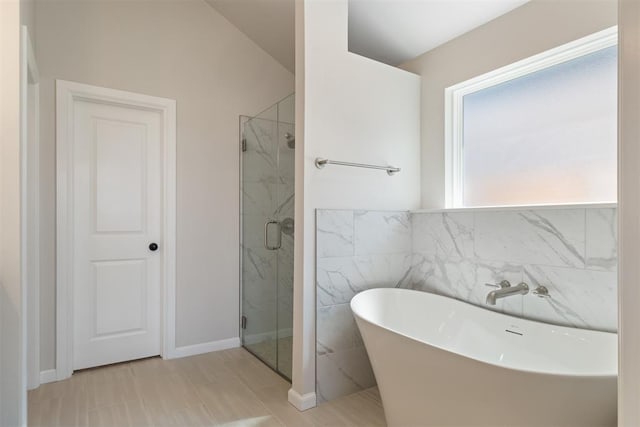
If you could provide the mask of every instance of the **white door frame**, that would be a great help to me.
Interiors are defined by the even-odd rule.
[[[164,215],[162,228],[163,234],[161,302],[161,354],[163,358],[175,358],[176,232],[176,101],[168,99],[60,80],[56,80],[56,122],[57,216],[57,235],[56,320],[56,376],[58,380],[70,377],[73,372],[73,255],[74,251],[73,228],[73,138],[74,102],[80,100],[131,107],[158,112],[162,115],[163,155],[163,193]]]
[[[40,386],[40,357],[39,344],[40,340],[39,321],[40,254],[39,233],[40,220],[39,191],[39,74],[34,52],[27,26],[22,25],[21,31],[21,165],[21,275],[23,298],[23,313],[25,313],[26,324],[23,323],[23,349],[26,359],[27,388],[32,389]],[[35,153],[30,153],[28,148],[30,141],[33,141],[37,149]],[[28,245],[29,229],[33,236],[33,246]],[[34,213],[34,224],[29,222],[29,213]],[[33,86],[33,100],[29,96],[29,86]],[[34,270],[31,276],[35,280],[29,281],[29,268]],[[32,193],[34,201],[33,205],[27,203]],[[34,182],[29,182],[28,175],[34,176]],[[33,117],[29,114],[33,107]]]

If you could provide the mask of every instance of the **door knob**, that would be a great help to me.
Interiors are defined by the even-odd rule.
[[[158,245],[156,243],[152,243],[149,245],[149,249],[152,251],[156,251],[158,249]]]

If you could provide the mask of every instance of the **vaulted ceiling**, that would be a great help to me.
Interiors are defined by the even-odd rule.
[[[349,51],[395,66],[414,58],[496,18],[526,3],[529,0],[354,0],[349,0]]]
[[[252,40],[286,68],[293,73],[295,66],[295,27],[294,0],[206,0],[209,4]]]
[[[529,0],[349,0],[349,51],[395,66],[418,56],[506,13],[524,4]],[[290,71],[294,73],[295,55],[295,25],[294,0],[206,0],[210,5]]]

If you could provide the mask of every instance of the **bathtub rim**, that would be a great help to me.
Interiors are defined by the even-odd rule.
[[[493,314],[520,321],[534,323],[551,326],[557,328],[568,329],[598,334],[611,335],[616,335],[616,343],[618,339],[618,334],[612,332],[591,330],[553,324],[541,321],[522,318],[485,309],[471,303],[453,298],[433,293],[411,289],[399,288],[372,288],[361,292],[355,295],[349,303],[352,314],[359,320],[401,336],[412,341],[425,345],[428,345],[439,350],[451,353],[457,356],[469,359],[479,363],[491,365],[497,368],[526,373],[540,375],[559,376],[589,378],[617,378],[619,373],[618,358],[618,346],[615,347],[616,353],[616,368],[615,373],[604,373],[600,374],[592,373],[587,374],[573,373],[568,371],[564,372],[558,372],[520,368],[497,364],[480,358],[461,353],[445,347],[424,341],[390,327],[379,324],[365,318],[354,310],[354,301],[360,295],[365,293],[394,292],[426,294],[439,299],[445,299],[454,301],[456,303],[470,306],[474,309],[479,310],[485,310]],[[366,348],[366,340],[364,342]]]

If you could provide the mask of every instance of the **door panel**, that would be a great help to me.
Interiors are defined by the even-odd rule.
[[[277,122],[268,118],[256,117],[245,122],[242,127],[242,132],[245,142],[245,150],[242,156],[242,272],[242,314],[245,319],[242,337],[243,345],[272,368],[277,369],[277,292],[276,288],[277,266],[277,250],[267,248],[277,246],[277,226],[267,224],[273,219],[277,191],[276,178],[277,156]],[[267,110],[263,115],[268,117],[271,113],[278,114],[274,111]]]
[[[94,293],[93,297],[95,318],[94,338],[101,337],[113,337],[117,335],[144,332],[146,328],[147,303],[146,298],[146,260],[128,260],[126,261],[106,261],[93,263],[94,271]]]
[[[146,137],[146,127],[140,124],[109,121],[99,118],[96,122],[96,163],[95,167],[96,179],[96,206],[96,232],[143,232],[142,227],[145,222],[143,217],[146,186],[144,172],[144,160]]]
[[[76,101],[74,111],[73,142],[74,164],[73,178],[74,190],[74,370],[160,354],[161,313],[160,309],[161,271],[162,180],[161,121],[160,113],[125,106],[86,101]],[[151,242],[157,242],[161,250],[153,252],[148,249]]]
[[[241,135],[243,140],[241,185],[242,193],[242,267],[241,272],[242,294],[242,343],[247,349],[285,377],[291,378],[293,310],[293,265],[294,243],[293,233],[294,197],[295,131],[293,122],[294,100],[293,94],[255,117],[244,117],[241,123]]]

